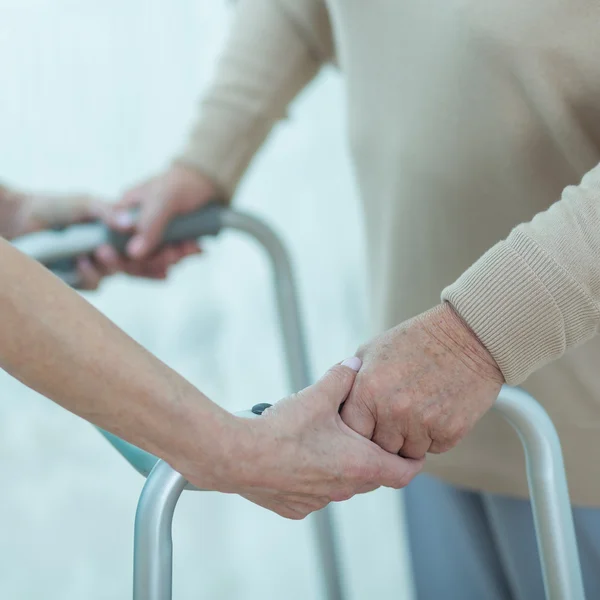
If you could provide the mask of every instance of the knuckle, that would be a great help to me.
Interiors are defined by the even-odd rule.
[[[395,489],[401,489],[407,486],[412,480],[416,474],[416,472],[410,469],[405,469],[399,472],[392,483],[391,487]]]
[[[453,446],[447,442],[435,441],[432,445],[429,451],[432,454],[442,454],[451,450]]]
[[[312,511],[316,511],[320,510],[324,508],[332,502],[331,498],[326,496],[322,496],[320,497],[315,499],[312,503]]]
[[[407,471],[400,476],[399,477],[397,481],[397,485],[394,489],[402,489],[406,487],[412,480],[414,476],[411,472]]]
[[[409,482],[408,477],[407,475],[402,475],[393,480],[390,486],[393,489],[399,490],[402,489],[407,486]]]
[[[431,452],[436,453],[443,453],[449,451],[457,445],[466,433],[466,428],[459,426],[455,426],[453,425],[442,433],[435,435],[433,441]]]
[[[424,427],[428,430],[434,430],[438,424],[439,416],[437,410],[432,410],[430,407],[423,412],[421,417],[421,421]]]
[[[454,446],[467,434],[468,430],[467,424],[459,421],[460,422],[453,423],[449,428],[447,437],[447,441]]]

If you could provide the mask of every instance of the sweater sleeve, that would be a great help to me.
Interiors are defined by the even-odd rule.
[[[327,10],[322,0],[238,0],[233,24],[227,42],[218,62],[212,83],[201,99],[198,116],[185,146],[176,161],[196,168],[212,179],[221,189],[226,198],[230,198],[251,160],[277,121],[285,117],[288,104],[316,74],[323,63],[332,57],[333,45]]]
[[[566,187],[560,200],[528,222],[517,226],[506,239],[493,247],[454,283],[443,291],[442,298],[451,303],[491,353],[510,385],[521,384],[533,371],[558,358],[568,350],[592,338],[597,332],[600,322],[600,164],[586,174],[579,185]]]

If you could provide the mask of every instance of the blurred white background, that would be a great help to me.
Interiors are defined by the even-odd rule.
[[[223,0],[0,0],[0,177],[16,185],[60,191],[89,190],[114,199],[126,187],[164,166],[183,139],[227,28],[231,7]],[[125,599],[131,595],[132,533],[134,511],[142,480],[90,426],[0,373],[0,599],[88,600]],[[295,261],[315,375],[347,356],[368,336],[361,217],[345,147],[343,87],[334,70],[327,70],[292,108],[290,121],[279,127],[254,165],[239,194],[238,205],[265,218],[283,234]],[[115,277],[88,299],[129,333],[229,410],[245,409],[259,401],[273,401],[287,394],[268,268],[260,252],[239,236],[230,233],[207,245],[206,255],[179,266],[165,285]],[[236,497],[187,493],[178,504],[175,528],[175,599],[320,599],[322,594],[310,522],[288,522]],[[404,599],[410,596],[398,494],[383,490],[334,507],[350,599]]]

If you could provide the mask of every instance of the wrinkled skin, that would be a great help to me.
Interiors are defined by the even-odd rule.
[[[474,334],[448,304],[443,304],[378,336],[360,348],[357,354],[363,361],[363,366],[341,414],[344,422],[354,430],[389,452],[416,459],[424,457],[427,452],[440,453],[450,450],[472,429],[475,424],[492,406],[501,388],[503,377],[494,360]]]

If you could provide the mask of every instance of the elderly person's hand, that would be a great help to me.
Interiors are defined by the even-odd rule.
[[[104,213],[103,220],[114,230],[131,234],[131,238],[125,250],[125,256],[119,255],[115,249],[107,245],[98,249],[94,256],[94,260],[100,273],[107,274],[123,271],[131,275],[156,279],[165,279],[170,267],[187,256],[199,253],[200,249],[195,239],[161,247],[161,239],[164,228],[172,218],[195,210],[215,199],[217,192],[210,180],[194,169],[179,165],[173,165],[169,169],[134,186],[125,192],[120,200]],[[131,211],[139,208],[139,215],[134,220]]]
[[[198,462],[179,462],[174,465],[186,478],[202,487],[240,494],[253,502],[291,519],[300,519],[332,502],[345,500],[356,494],[368,492],[382,486],[402,489],[421,469],[422,461],[406,459],[386,452],[345,425],[339,415],[339,408],[346,398],[354,382],[361,361],[354,358],[329,370],[321,380],[297,394],[279,402],[257,419],[249,420],[238,418],[237,434],[227,436],[235,446],[223,448],[218,471],[219,482],[207,480],[202,462],[208,458],[203,454],[195,455]]]
[[[346,424],[387,451],[411,458],[423,458],[427,452],[442,453],[456,445],[493,404],[503,383],[502,374],[487,350],[451,307],[445,303],[382,334],[361,348],[357,354],[363,361],[363,366],[341,414]]]
[[[113,229],[133,233],[132,237],[126,249],[127,257],[143,262],[149,261],[160,244],[163,231],[170,220],[179,215],[183,215],[196,210],[216,199],[219,195],[216,187],[211,180],[195,169],[182,165],[174,164],[167,170],[129,189],[115,205],[108,215],[107,222]],[[127,218],[128,212],[134,208],[139,209],[139,215],[135,222]],[[198,251],[195,241],[187,243],[189,247]]]

